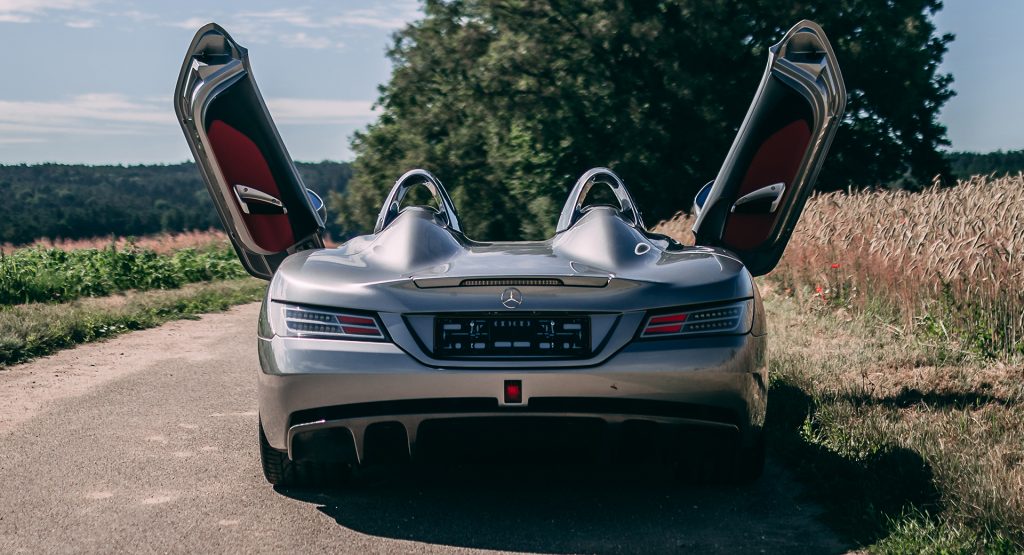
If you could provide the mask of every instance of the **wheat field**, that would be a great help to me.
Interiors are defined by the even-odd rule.
[[[999,178],[978,176],[949,188],[934,186],[918,194],[901,191],[868,191],[820,194],[810,198],[783,258],[771,278],[793,293],[810,287],[811,294],[825,302],[859,308],[883,302],[899,311],[905,331],[925,332],[953,347],[993,355],[1020,352],[1024,347],[1024,174]],[[660,222],[654,229],[692,244],[691,217],[681,212],[671,220]]]
[[[793,464],[819,495],[829,517],[856,544],[877,552],[1020,552],[1024,547],[1024,446],[1020,424],[1024,391],[1024,174],[999,178],[979,176],[949,188],[933,187],[919,193],[877,191],[819,194],[810,199],[779,266],[759,281],[769,312],[773,347],[768,426],[778,455]],[[692,218],[682,212],[654,228],[692,245]]]

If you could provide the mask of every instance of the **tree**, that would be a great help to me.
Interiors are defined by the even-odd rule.
[[[768,48],[795,22],[806,17],[823,25],[836,49],[849,92],[847,113],[819,183],[831,189],[887,183],[908,173],[918,182],[928,182],[948,167],[938,148],[949,143],[936,115],[951,93],[951,76],[937,73],[951,35],[937,35],[931,17],[942,7],[939,0],[750,1],[676,0],[637,2],[606,0],[427,0],[424,17],[396,34],[387,54],[395,66],[389,83],[379,89],[380,120],[353,136],[354,176],[346,193],[331,200],[345,234],[368,231],[388,188],[403,171],[420,166],[435,172],[450,189],[469,235],[487,239],[547,236],[553,229],[557,213],[576,177],[590,167],[607,164],[627,180],[650,224],[690,205],[697,188],[714,177],[744,115],[765,64]]]
[[[0,197],[7,201],[0,204],[0,246],[9,243],[20,245],[43,237],[72,239],[109,235],[125,236],[221,227],[212,201],[193,162],[169,165],[131,166],[94,166],[53,164],[0,166]],[[346,188],[351,172],[349,164],[325,161],[317,163],[297,163],[306,186],[326,197]],[[328,225],[328,232],[337,234],[340,230]]]
[[[1003,151],[999,150],[991,153],[957,152],[948,153],[947,158],[950,163],[952,176],[958,179],[967,179],[975,175],[987,175],[992,174],[999,176],[1024,172],[1024,150]]]

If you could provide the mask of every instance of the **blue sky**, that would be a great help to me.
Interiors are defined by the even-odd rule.
[[[292,155],[299,160],[350,159],[348,136],[374,119],[371,108],[378,85],[388,79],[390,65],[383,54],[391,33],[419,15],[417,1],[374,2],[366,0],[307,1],[291,4],[261,0],[147,2],[131,0],[0,0],[0,137],[0,163],[153,163],[186,161],[190,156],[171,109],[171,94],[184,52],[196,28],[210,20],[223,24],[250,52],[255,74]],[[942,30],[958,34],[943,67],[955,75],[957,96],[947,104],[942,116],[956,150],[1024,149],[1024,104],[1018,100],[1024,82],[1024,41],[1017,27],[1024,18],[1024,3],[1019,0],[949,0],[936,20]]]

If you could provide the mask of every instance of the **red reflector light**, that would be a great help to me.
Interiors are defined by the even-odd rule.
[[[371,326],[375,327],[376,323],[374,319],[365,317],[361,317],[349,315],[340,315],[336,317],[340,323],[366,327]]]
[[[522,384],[521,380],[506,380],[504,383],[504,402],[507,404],[522,404]]]
[[[342,327],[344,333],[353,335],[372,336],[378,337],[382,335],[376,327],[370,328],[365,327],[345,326]]]
[[[644,336],[668,334],[676,334],[680,333],[684,324],[688,317],[688,313],[678,313],[651,317],[648,321],[643,333]]]
[[[673,324],[675,325],[655,326],[650,326],[644,330],[644,334],[650,334],[676,333],[681,332],[682,324]]]
[[[661,316],[654,317],[649,320],[649,325],[654,325],[672,323],[680,323],[685,321],[688,315],[684,313],[679,313],[681,314],[676,314]]]

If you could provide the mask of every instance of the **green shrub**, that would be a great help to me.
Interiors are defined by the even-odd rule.
[[[33,302],[52,303],[66,302],[84,297],[104,296],[128,290],[174,289],[190,283],[240,278],[247,276],[230,245],[224,244],[199,250],[187,248],[164,255],[130,244],[125,248],[117,248],[114,244],[102,249],[85,249],[66,251],[54,248],[33,247],[16,250],[9,254],[0,253],[0,305],[13,305]]]
[[[134,291],[100,299],[86,298],[62,304],[34,303],[0,307],[0,367],[22,362],[82,343],[98,340],[130,331],[153,327],[174,319],[189,318],[201,313],[225,310],[234,305],[261,300],[266,290],[266,282],[250,278],[184,285],[181,289],[141,292]]]

